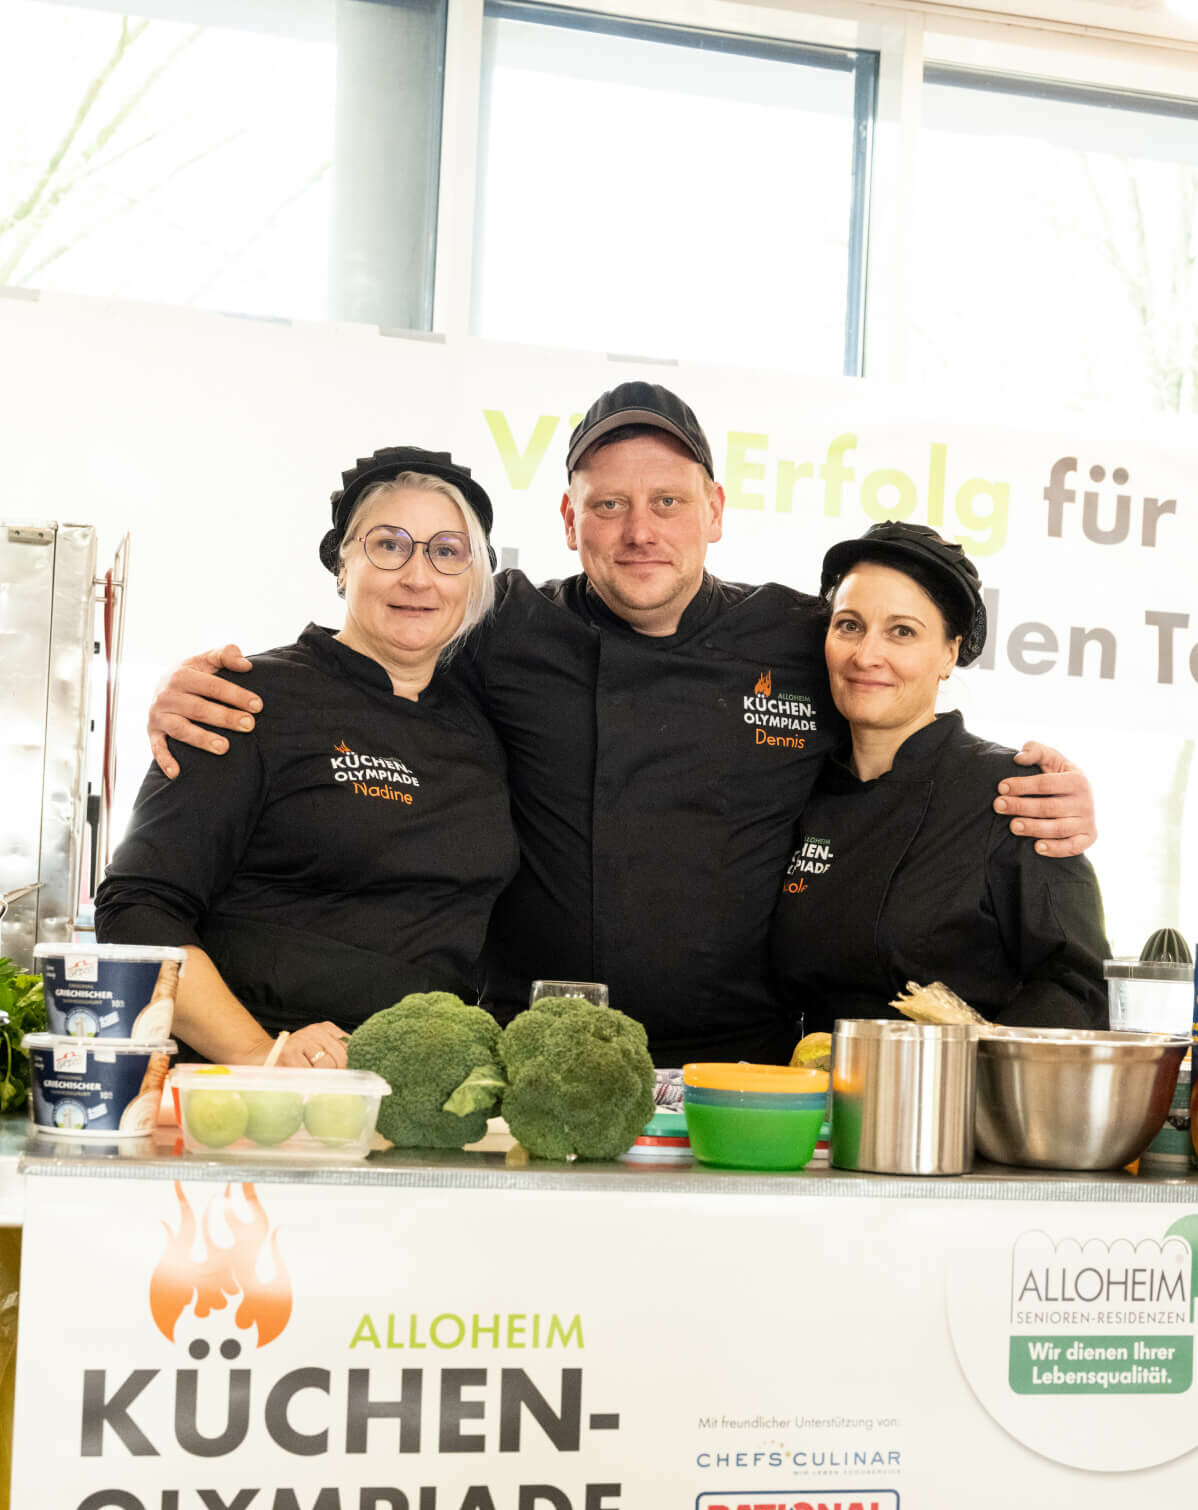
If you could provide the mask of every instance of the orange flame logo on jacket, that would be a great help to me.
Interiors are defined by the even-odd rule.
[[[343,738],[340,744],[333,747],[334,753],[347,754],[354,753],[346,743]]]
[[[239,1217],[232,1198],[232,1184],[225,1187],[224,1195],[210,1200],[203,1214],[200,1253],[196,1255],[197,1220],[180,1183],[174,1183],[179,1209],[179,1228],[164,1222],[168,1242],[151,1277],[149,1289],[150,1310],[158,1330],[173,1343],[176,1324],[188,1305],[194,1303],[194,1315],[200,1319],[225,1308],[231,1297],[242,1296],[233,1320],[239,1329],[257,1328],[257,1347],[263,1347],[280,1335],[292,1315],[291,1281],[279,1251],[277,1229],[273,1232],[252,1183],[240,1187],[250,1218]],[[215,1242],[209,1220],[218,1203],[233,1241],[227,1246]],[[270,1277],[262,1278],[257,1270],[269,1237]]]
[[[771,695],[772,687],[772,671],[768,670],[760,675],[754,689],[754,693],[769,697]]]

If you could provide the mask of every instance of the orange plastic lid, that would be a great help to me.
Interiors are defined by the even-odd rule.
[[[794,1067],[733,1062],[729,1063],[691,1063],[683,1067],[684,1084],[711,1089],[792,1094],[821,1093],[827,1090],[828,1072],[803,1066]]]

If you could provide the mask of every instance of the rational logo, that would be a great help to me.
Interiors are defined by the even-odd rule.
[[[791,1490],[772,1493],[768,1491],[704,1493],[696,1500],[696,1510],[899,1510],[900,1500],[898,1491],[870,1489],[866,1491],[840,1490],[796,1493]]]
[[[275,1340],[286,1327],[292,1312],[291,1281],[279,1248],[278,1231],[273,1230],[252,1183],[239,1186],[248,1218],[238,1214],[231,1184],[207,1203],[199,1222],[180,1183],[175,1184],[179,1226],[163,1223],[168,1240],[149,1282],[149,1306],[155,1324],[166,1340],[174,1342],[177,1323],[189,1306],[200,1322],[237,1300],[234,1323],[239,1330],[255,1329],[258,1349]],[[216,1241],[211,1224],[218,1214],[232,1239],[227,1244]]]

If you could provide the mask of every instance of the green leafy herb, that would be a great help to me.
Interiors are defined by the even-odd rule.
[[[21,973],[10,959],[0,957],[0,1011],[7,1014],[7,1023],[0,1023],[0,1113],[25,1110],[30,1078],[29,1058],[21,1044],[25,1034],[47,1030],[47,1021],[41,976]]]

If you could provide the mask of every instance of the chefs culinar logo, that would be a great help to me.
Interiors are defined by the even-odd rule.
[[[419,788],[420,781],[413,771],[400,758],[359,754],[351,749],[343,738],[334,748],[330,761],[335,782],[347,783],[352,795],[399,802],[410,807],[413,802],[412,792],[404,788]]]
[[[787,691],[774,692],[772,670],[766,669],[759,675],[751,694],[743,694],[743,721],[754,728],[754,744],[780,748],[802,749],[806,742],[806,733],[817,729],[815,705],[807,694]]]
[[[812,837],[806,839],[801,847],[792,854],[783,888],[786,893],[798,894],[808,889],[807,876],[817,876],[826,872],[834,862],[834,852],[829,840]]]
[[[189,1308],[200,1323],[236,1300],[233,1324],[241,1331],[255,1330],[257,1348],[265,1347],[282,1333],[292,1315],[291,1281],[280,1250],[277,1229],[273,1231],[252,1183],[241,1184],[240,1191],[248,1216],[239,1215],[230,1184],[225,1186],[223,1197],[209,1199],[199,1223],[180,1182],[175,1182],[178,1227],[163,1222],[168,1241],[149,1281],[149,1306],[156,1327],[172,1343],[179,1320]],[[219,1215],[232,1241],[220,1243],[212,1232],[213,1215]],[[202,1353],[192,1341],[192,1356],[206,1355],[209,1347],[201,1342]],[[233,1356],[228,1338],[221,1346],[222,1356]]]

